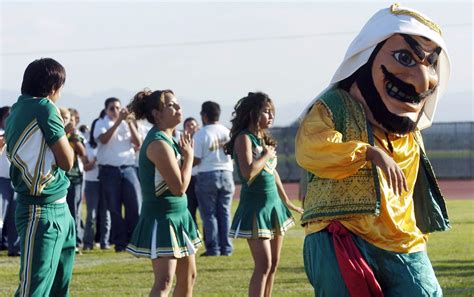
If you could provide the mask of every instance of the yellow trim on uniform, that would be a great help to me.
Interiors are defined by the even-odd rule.
[[[157,196],[157,197],[161,195],[167,191],[169,189],[165,181],[163,179],[163,181],[159,183],[159,184],[155,186],[155,196]]]
[[[42,143],[42,158],[43,160],[41,166],[39,170],[40,174],[39,184],[37,185],[38,189],[37,190],[38,196],[41,195],[41,194],[43,190],[49,182],[50,180],[54,178],[54,175],[50,171],[45,175],[42,174],[45,173],[46,158],[46,154],[49,148],[45,140],[43,138]]]
[[[31,275],[33,256],[35,237],[41,213],[41,207],[37,205],[29,205],[29,214],[28,225],[26,231],[25,241],[24,248],[23,263],[24,263],[22,274],[20,277],[20,296],[29,296],[29,292],[31,280]]]
[[[42,177],[40,182],[41,182],[40,186],[39,187],[39,194],[41,194],[41,193],[46,186],[50,181],[54,179],[54,175],[53,175],[50,173],[48,173],[48,174]]]
[[[28,167],[26,163],[17,155],[13,158],[12,157],[11,163],[17,167],[20,171],[21,172],[23,181],[25,182],[29,189],[32,185],[32,178],[29,174],[28,171]]]
[[[412,17],[416,19],[421,23],[425,25],[442,36],[442,32],[440,26],[425,17],[417,12],[411,10],[405,9],[399,9],[400,5],[399,3],[395,3],[390,6],[390,11],[392,14],[399,15],[407,15]]]
[[[247,181],[247,186],[249,186],[250,188],[251,185],[255,180],[261,173],[264,169],[263,167],[259,172],[255,174],[256,175]]]

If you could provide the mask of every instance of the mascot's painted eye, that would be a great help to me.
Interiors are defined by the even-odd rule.
[[[409,51],[405,50],[398,50],[400,51],[395,51],[393,54],[393,56],[398,62],[407,67],[412,67],[416,65],[416,61],[414,59],[412,55]]]

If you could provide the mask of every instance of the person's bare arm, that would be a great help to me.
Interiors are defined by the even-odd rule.
[[[266,162],[270,159],[275,156],[275,148],[271,146],[263,146],[263,153],[261,158],[257,160],[253,160],[252,151],[252,146],[251,141],[248,136],[242,134],[236,138],[234,146],[235,153],[236,153],[238,160],[240,171],[242,175],[245,179],[250,180],[254,178],[264,167]]]
[[[182,151],[184,159],[181,168],[179,168],[178,164],[175,160],[176,158],[172,149],[168,144],[163,141],[158,141],[156,140],[148,145],[146,152],[147,157],[152,161],[164,179],[169,189],[173,195],[181,196],[185,193],[191,178],[191,172],[193,160],[193,152],[191,142],[191,140],[185,141],[181,141],[182,145]]]
[[[131,132],[131,141],[133,145],[137,148],[141,148],[140,147],[142,144],[142,140],[140,134],[139,134],[136,126],[132,121],[128,121],[127,123]]]
[[[110,140],[122,122],[128,115],[129,113],[127,109],[123,108],[122,108],[119,115],[118,119],[115,122],[112,127],[109,128],[106,132],[102,134],[98,137],[99,141],[103,144],[107,144]]]
[[[95,167],[96,159],[97,158],[93,158],[91,161],[87,156],[82,156],[81,159],[84,165],[84,169],[85,171],[89,171],[93,169]]]
[[[99,136],[98,139],[102,144],[107,144],[110,140],[116,131],[120,124],[121,124],[122,120],[120,120],[120,119],[116,121],[112,127],[111,127],[104,133]]]
[[[74,143],[74,150],[77,155],[81,157],[86,155],[86,150],[84,145],[81,141],[77,141],[75,142]]]
[[[73,133],[69,138],[69,142],[73,144],[72,146],[75,153],[77,155],[80,157],[82,157],[86,155],[86,151],[85,147],[80,138],[79,135],[78,135],[73,132]]]
[[[61,136],[55,143],[50,146],[50,150],[51,149],[55,158],[56,165],[63,170],[68,171],[73,167],[74,159],[74,152],[70,145],[66,135]]]
[[[291,201],[287,195],[278,173],[276,169],[275,168],[274,173],[275,181],[279,195],[282,200],[287,207],[301,214],[304,212],[303,208],[294,205]]]

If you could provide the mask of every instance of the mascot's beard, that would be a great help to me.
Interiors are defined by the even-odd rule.
[[[359,74],[356,80],[358,86],[364,99],[373,115],[374,119],[388,131],[388,132],[403,135],[413,131],[416,129],[417,123],[406,117],[399,116],[390,112],[382,100],[374,84],[371,72],[372,63],[367,63]]]

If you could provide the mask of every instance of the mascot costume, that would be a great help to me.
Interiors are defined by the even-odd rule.
[[[450,75],[450,62],[441,30],[437,24],[417,11],[394,4],[389,8],[380,10],[366,24],[350,46],[329,87],[305,109],[296,140],[296,158],[299,165],[307,171],[307,185],[302,222],[305,228],[304,258],[305,270],[317,296],[443,296],[427,254],[426,247],[428,234],[435,231],[443,231],[450,228],[445,204],[423,145],[420,130],[431,126],[438,99],[445,89]]]

